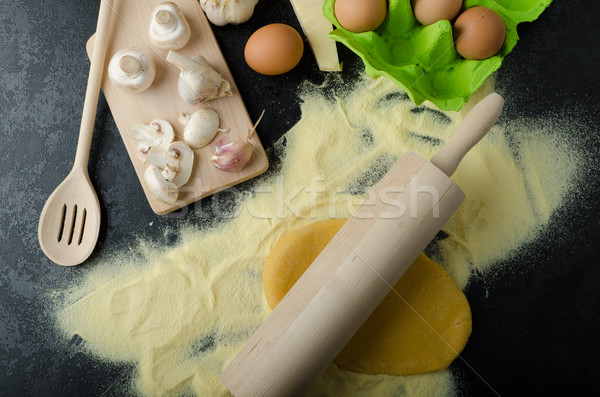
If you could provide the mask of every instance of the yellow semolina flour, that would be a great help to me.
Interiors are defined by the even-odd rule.
[[[364,78],[350,88],[340,90],[338,83],[307,87],[301,95],[302,118],[273,148],[281,163],[240,195],[230,210],[235,216],[214,226],[187,226],[178,231],[181,240],[174,246],[157,246],[143,241],[126,251],[106,255],[62,298],[57,311],[57,324],[67,339],[78,334],[84,341],[85,350],[99,359],[136,364],[131,390],[149,396],[192,394],[203,396],[229,395],[219,379],[220,373],[270,312],[262,292],[261,273],[266,257],[281,235],[320,219],[348,217],[399,156],[409,149],[429,159],[449,138],[464,114],[440,112],[425,106],[417,107],[390,81]],[[443,229],[444,233],[429,247],[435,258],[447,271],[462,289],[474,273],[485,273],[537,236],[576,186],[578,168],[582,165],[577,152],[561,134],[552,134],[527,122],[496,125],[487,137],[466,156],[453,178],[466,194],[466,200]],[[345,371],[332,364],[311,390],[311,396],[353,395],[358,396],[454,396],[454,380],[449,370],[413,376],[364,375]]]

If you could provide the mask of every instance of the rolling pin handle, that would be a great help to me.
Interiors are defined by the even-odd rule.
[[[437,153],[432,157],[431,162],[450,177],[456,170],[461,161],[468,151],[485,136],[497,120],[504,106],[504,100],[498,93],[492,93],[483,99],[474,106],[465,117],[457,128],[449,142]]]

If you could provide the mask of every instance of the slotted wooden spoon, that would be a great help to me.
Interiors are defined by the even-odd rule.
[[[106,53],[108,33],[112,11],[112,0],[101,0],[97,28],[97,35],[88,80],[76,155],[73,168],[65,179],[50,196],[46,202],[41,213],[38,230],[38,235],[40,246],[47,257],[59,265],[70,266],[80,264],[90,256],[96,244],[99,234],[101,209],[96,193],[89,178],[88,169],[88,162],[99,94]]]

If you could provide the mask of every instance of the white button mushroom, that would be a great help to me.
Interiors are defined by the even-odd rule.
[[[156,74],[156,70],[154,60],[145,54],[139,49],[131,47],[121,50],[114,54],[109,64],[108,71],[109,77],[113,85],[122,90],[129,92],[142,92],[148,89],[152,84]]]
[[[178,6],[172,2],[165,2],[156,7],[153,12],[148,34],[149,38],[155,46],[161,49],[169,49],[174,50],[182,48],[189,40],[191,36],[191,29],[185,17]]]
[[[167,61],[176,66],[181,70],[178,85],[180,95],[188,104],[198,104],[202,102],[226,96],[232,95],[230,83],[211,67],[203,57],[199,55],[191,58],[182,55],[175,51],[170,50],[166,58]]]
[[[197,111],[190,115],[187,113],[182,113],[180,117],[180,121],[184,126],[183,140],[192,148],[200,148],[205,146],[211,142],[219,131],[228,131],[228,129],[220,129],[219,127],[220,121],[217,112],[212,109],[204,108]]]
[[[146,169],[144,177],[148,189],[154,198],[170,203],[174,201],[167,201],[178,197],[178,188],[186,184],[190,177],[194,167],[194,153],[188,145],[180,141],[173,142],[165,149],[161,147],[150,149],[145,161]]]
[[[194,152],[186,143],[179,141],[174,141],[174,132],[170,123],[165,120],[153,120],[150,125],[136,124],[129,134],[131,138],[138,142],[138,156],[143,160],[146,167],[144,174],[144,181],[150,195],[156,199],[170,203],[176,202],[178,195],[178,188],[187,183],[194,168]]]

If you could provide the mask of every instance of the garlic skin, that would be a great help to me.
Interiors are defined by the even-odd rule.
[[[208,64],[204,57],[199,55],[191,58],[182,55],[175,51],[170,50],[166,58],[168,62],[178,67],[181,71],[179,78],[178,85],[179,93],[183,100],[190,104],[194,105],[211,100],[226,96],[232,95],[230,83],[226,80]]]
[[[108,66],[108,74],[112,84],[123,91],[137,93],[147,90],[153,83],[156,73],[156,69],[154,60],[139,49],[132,47],[123,49],[114,54]]]
[[[253,146],[248,142],[232,142],[226,139],[220,139],[216,146],[216,153],[211,158],[212,164],[219,170],[227,172],[237,172],[246,166],[252,157],[253,151]]]
[[[199,2],[207,17],[214,25],[223,26],[229,23],[234,24],[238,24],[248,21],[252,15],[258,0],[200,0]]]
[[[197,149],[205,146],[212,141],[219,131],[228,131],[228,129],[220,129],[219,127],[220,121],[217,112],[212,109],[204,108],[205,109],[200,109],[191,115],[183,112],[180,117],[180,121],[184,126],[183,140],[191,147]]]
[[[172,2],[165,2],[156,7],[153,12],[148,34],[150,40],[157,48],[164,49],[174,50],[182,48],[189,40],[191,36],[191,29],[185,17],[178,6]]]

